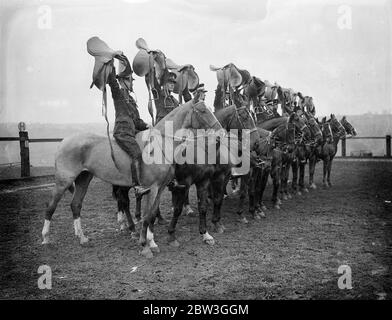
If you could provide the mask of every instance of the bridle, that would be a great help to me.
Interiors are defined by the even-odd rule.
[[[256,131],[258,131],[258,130],[255,124],[253,128],[250,128],[252,129],[246,127],[244,124],[243,119],[240,115],[238,111],[245,110],[250,119],[254,120],[249,110],[246,106],[241,106],[243,107],[237,108],[235,105],[235,111],[232,115],[228,123],[227,124],[227,129],[231,127],[230,126],[235,118],[240,125],[241,126],[240,130],[245,129],[250,130],[250,134],[251,134]]]

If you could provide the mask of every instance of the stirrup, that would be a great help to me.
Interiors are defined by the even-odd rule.
[[[151,188],[144,187],[139,185],[135,185],[134,188],[136,197],[139,197],[150,192]]]

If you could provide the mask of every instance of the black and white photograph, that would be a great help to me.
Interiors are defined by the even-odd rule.
[[[248,315],[255,312],[248,300],[392,300],[392,0],[0,0],[0,300],[132,300],[144,304],[130,315],[176,317],[190,315]]]

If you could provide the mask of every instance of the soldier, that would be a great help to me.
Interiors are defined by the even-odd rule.
[[[204,84],[199,84],[197,88],[196,89],[192,91],[194,101],[196,102],[201,101],[205,101],[206,92],[209,92],[204,88]]]
[[[142,159],[142,153],[138,144],[135,138],[136,130],[140,131],[145,130],[149,127],[140,117],[135,100],[134,100],[130,94],[133,90],[133,84],[132,71],[128,59],[122,54],[119,58],[125,66],[125,70],[116,77],[115,67],[113,67],[111,73],[108,78],[108,83],[110,86],[115,109],[115,124],[113,132],[113,135],[117,143],[132,159],[131,168],[132,178],[136,194],[141,195],[149,192],[150,188],[145,188],[140,185],[140,179]]]
[[[174,85],[176,84],[176,73],[169,72],[167,80],[163,89],[157,89],[158,93],[158,99],[155,100],[156,112],[157,110],[155,125],[161,120],[175,108],[179,106],[179,102],[176,98],[172,96],[171,92],[172,93],[174,89]],[[160,88],[160,87],[156,80],[155,88]],[[167,92],[167,96],[165,96],[165,91]]]

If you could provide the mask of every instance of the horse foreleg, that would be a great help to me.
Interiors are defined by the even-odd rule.
[[[323,161],[323,183],[324,187],[328,187],[327,182],[326,184],[326,179],[329,162],[329,159],[328,158],[324,160]]]
[[[289,163],[286,163],[283,167],[282,165],[281,176],[281,187],[280,189],[281,197],[283,200],[287,200],[289,199],[288,194],[287,185],[288,177]]]
[[[221,175],[219,177],[214,179],[212,182],[211,187],[213,199],[214,206],[213,209],[213,214],[212,221],[214,225],[214,231],[218,233],[223,233],[225,229],[225,227],[221,224],[220,219],[221,221],[221,208],[223,200],[224,189],[224,185],[225,177]]]
[[[298,193],[296,194],[300,195],[300,193],[298,189],[298,164],[299,160],[297,157],[296,161],[293,161],[292,164],[291,169],[292,167],[292,181],[291,185],[293,192],[294,193]]]
[[[174,247],[178,247],[179,243],[176,238],[175,233],[176,226],[179,218],[181,214],[182,210],[185,200],[186,194],[186,190],[176,189],[176,188],[172,191],[172,195],[173,215],[169,224],[168,233],[169,233],[168,240],[169,245],[170,245]]]
[[[113,195],[114,197],[117,201],[117,206],[118,210],[117,215],[117,221],[120,226],[120,231],[122,231],[126,229],[126,223],[124,217],[124,213],[126,217],[128,222],[129,229],[134,236],[135,230],[135,223],[133,217],[131,216],[130,209],[129,193],[130,187],[122,187],[113,185]]]
[[[50,227],[51,219],[54,213],[59,202],[67,189],[71,188],[74,181],[75,180],[71,178],[67,179],[62,179],[56,178],[55,186],[54,186],[51,199],[45,211],[45,216],[44,225],[42,231],[42,235],[43,239],[42,244],[49,244],[49,239]]]
[[[199,218],[199,231],[202,236],[204,242],[210,245],[214,245],[215,243],[214,238],[208,233],[207,228],[206,213],[207,215],[208,206],[209,180],[207,179],[196,185],[197,189],[198,204]]]
[[[71,209],[73,214],[75,235],[79,238],[81,244],[88,243],[88,238],[84,234],[82,229],[81,222],[80,214],[83,200],[85,196],[90,182],[94,175],[86,171],[82,171],[78,176],[75,181],[75,189],[71,203]]]
[[[329,187],[331,187],[332,186],[330,178],[332,166],[332,159],[331,159],[328,164],[327,173],[327,182]]]
[[[263,169],[261,175],[261,179],[260,184],[258,190],[259,195],[258,196],[259,202],[259,206],[262,211],[266,211],[267,209],[263,202],[263,197],[266,186],[270,175],[271,170],[270,168],[268,169]]]
[[[143,248],[141,254],[147,258],[153,258],[153,250],[157,252],[159,250],[154,240],[153,228],[153,224],[156,216],[160,198],[162,192],[164,187],[163,186],[159,187],[155,184],[151,186],[150,191],[147,195],[144,195],[145,203],[145,211],[143,217],[142,230],[141,228],[139,243]]]
[[[315,189],[317,188],[315,183],[314,182],[314,175],[316,163],[316,157],[317,156],[313,155],[309,158],[309,185],[311,189]]]
[[[306,189],[304,181],[305,173],[305,167],[306,163],[302,162],[300,163],[299,164],[299,186],[300,190],[301,190],[307,193],[308,192],[309,192],[307,188]]]
[[[280,168],[275,168],[275,169],[271,171],[271,177],[273,181],[273,189],[272,200],[274,204],[274,208],[276,209],[280,209],[280,201],[278,198],[278,194],[280,186]]]
[[[184,211],[185,215],[189,215],[193,213],[193,211],[190,205],[189,198],[189,186],[186,190],[185,196],[184,207]]]
[[[244,205],[245,203],[245,199],[249,191],[249,184],[251,180],[250,175],[252,173],[250,173],[246,175],[241,177],[240,194],[237,211],[237,213],[239,217],[239,221],[243,223],[248,223],[248,221],[244,215],[243,212]]]

